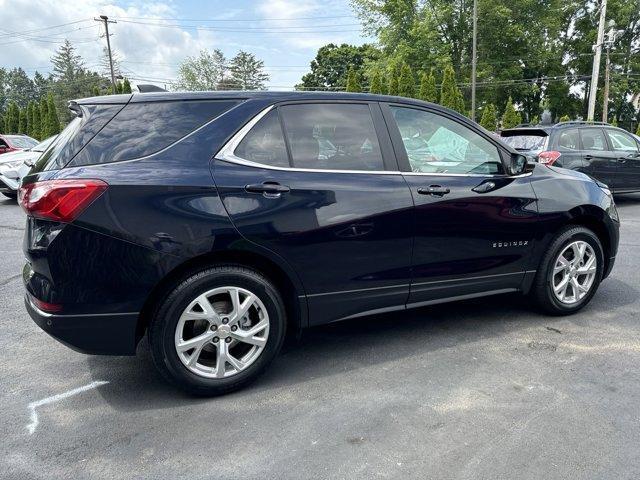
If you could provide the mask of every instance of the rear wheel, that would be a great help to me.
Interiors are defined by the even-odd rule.
[[[259,273],[242,267],[229,265],[211,268],[194,274],[183,280],[170,294],[162,304],[150,328],[149,335],[154,362],[165,378],[188,392],[201,395],[219,395],[241,388],[259,376],[275,357],[281,347],[285,332],[285,311],[281,297],[273,284]]]
[[[551,243],[550,247],[543,259],[538,270],[532,294],[538,305],[549,314],[562,315],[575,313],[589,303],[596,291],[602,278],[604,263],[604,257],[601,244],[597,236],[589,229],[582,227],[567,227],[559,233]]]

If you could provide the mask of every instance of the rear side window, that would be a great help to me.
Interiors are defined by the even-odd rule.
[[[290,167],[285,142],[280,123],[277,110],[273,109],[266,114],[251,130],[243,139],[235,150],[234,154],[241,158],[254,162],[270,166],[285,167]]]
[[[561,149],[576,150],[580,150],[579,143],[579,135],[577,129],[568,129],[561,131],[558,140],[558,147]]]
[[[293,166],[299,168],[331,170],[348,170],[377,171],[384,170],[383,160],[370,109],[367,104],[339,104],[320,103],[314,104],[287,105],[279,108],[290,149]]]
[[[601,129],[580,129],[580,135],[582,143],[582,148],[585,150],[589,150],[602,151],[607,150],[607,146],[604,134]]]
[[[73,166],[108,163],[135,159],[151,155],[169,146],[234,106],[237,101],[168,101],[170,102],[128,103],[112,121],[93,138],[71,164]]]

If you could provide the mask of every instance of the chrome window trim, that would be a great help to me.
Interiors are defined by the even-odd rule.
[[[298,172],[321,173],[360,174],[389,175],[415,175],[434,176],[453,177],[510,178],[518,178],[531,175],[530,173],[514,176],[510,176],[506,174],[478,174],[444,173],[404,172],[397,170],[345,170],[323,169],[316,169],[292,167],[281,167],[263,164],[244,159],[235,155],[235,150],[252,128],[267,114],[277,106],[271,105],[261,111],[248,122],[235,134],[227,142],[214,157],[217,160],[223,161],[244,166],[279,171]]]

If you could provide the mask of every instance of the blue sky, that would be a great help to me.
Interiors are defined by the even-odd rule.
[[[309,64],[319,47],[329,42],[361,44],[369,40],[361,32],[360,24],[347,0],[287,0],[135,1],[77,0],[73,2],[62,2],[58,0],[0,0],[3,21],[0,30],[0,66],[11,68],[21,66],[30,76],[37,70],[46,73],[51,69],[49,60],[58,45],[66,37],[76,46],[87,66],[99,71],[105,39],[100,37],[103,28],[92,18],[104,13],[118,22],[110,26],[112,45],[119,55],[123,72],[137,83],[169,83],[176,78],[178,65],[187,55],[196,55],[202,49],[220,49],[230,58],[240,49],[253,53],[265,62],[267,72],[270,76],[269,89],[291,89],[309,69]]]

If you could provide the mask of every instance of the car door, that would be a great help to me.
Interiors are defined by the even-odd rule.
[[[405,305],[409,292],[412,236],[411,231],[413,201],[406,183],[398,171],[379,107],[376,103],[358,102],[345,103],[329,102],[305,103],[296,102],[274,106],[254,119],[218,154],[214,163],[214,178],[225,207],[238,230],[245,238],[270,250],[288,262],[300,276],[307,294],[310,325],[347,317],[367,311]]]
[[[526,272],[532,269],[530,254],[533,246],[538,217],[536,198],[529,181],[529,175],[510,177],[505,174],[501,155],[506,153],[481,131],[441,111],[390,103],[383,107],[400,167],[412,193],[415,205],[414,229],[413,272],[409,304],[427,303],[446,298],[473,296],[485,292],[497,293],[515,290],[520,287]]]
[[[638,142],[630,135],[620,130],[606,128],[605,131],[607,135],[611,148],[615,155],[616,170],[615,175],[616,179],[614,189],[619,191],[632,190],[640,190],[640,150]]]
[[[615,189],[617,181],[616,171],[617,169],[614,152],[610,151],[602,128],[598,127],[584,127],[579,129],[581,144],[583,158],[585,162],[584,172]]]

